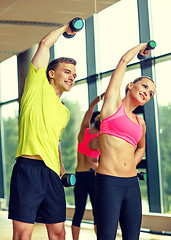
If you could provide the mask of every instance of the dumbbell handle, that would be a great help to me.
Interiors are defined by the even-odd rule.
[[[144,172],[139,172],[141,173],[137,173],[137,175],[139,179],[139,180],[143,180],[143,182],[146,178],[146,173]]]
[[[83,28],[84,24],[83,20],[81,18],[77,17],[73,19],[72,19],[69,24],[70,29],[74,32],[78,32]],[[75,34],[67,34],[67,32],[64,32],[63,35],[65,38],[71,38],[75,36]]]
[[[146,50],[153,50],[156,46],[156,42],[152,40],[148,42],[147,45],[147,46],[143,53],[145,53]],[[138,52],[137,57],[139,60],[145,59],[145,56],[144,56],[139,53]]]
[[[74,186],[76,182],[76,178],[74,174],[70,173],[65,173],[62,177],[61,179],[63,186],[67,187],[71,187]]]

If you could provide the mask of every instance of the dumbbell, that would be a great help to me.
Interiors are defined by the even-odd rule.
[[[147,43],[147,47],[144,51],[143,53],[145,53],[146,50],[153,50],[156,46],[156,42],[152,40]],[[139,53],[138,52],[137,57],[140,61],[141,60],[145,59],[145,56],[144,56]]]
[[[143,180],[143,182],[146,178],[146,173],[145,172],[141,172],[137,174],[137,175],[139,179],[139,180]]]
[[[62,181],[63,186],[67,187],[71,187],[75,185],[76,181],[76,178],[74,174],[70,173],[65,173],[62,177],[61,181]]]
[[[70,29],[74,32],[78,32],[83,28],[84,24],[83,20],[81,18],[77,17],[75,18],[74,19],[70,21],[69,25]],[[67,34],[67,32],[64,32],[63,35],[65,38],[71,38],[75,36],[77,34],[69,35],[71,34]]]

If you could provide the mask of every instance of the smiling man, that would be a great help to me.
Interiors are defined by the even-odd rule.
[[[57,96],[60,97],[64,91],[70,91],[70,90],[73,86],[75,82],[76,74],[76,70],[75,68],[76,62],[74,59],[62,57],[52,61],[48,66],[46,72],[46,74],[50,84],[53,86]]]
[[[68,91],[72,88],[75,82],[76,75],[76,71],[75,67],[76,63],[75,59],[62,57],[54,60],[48,64],[50,56],[50,48],[65,31],[69,34],[73,34],[68,23],[51,32],[42,39],[40,43],[37,51],[31,62],[25,85],[20,107],[19,134],[19,141],[16,156],[16,162],[14,166],[11,181],[10,199],[9,208],[9,218],[13,220],[13,240],[22,240],[31,239],[34,222],[38,222],[46,224],[49,239],[64,240],[65,236],[64,222],[66,219],[66,206],[64,190],[60,178],[65,172],[62,162],[59,144],[62,134],[69,120],[69,111],[62,103],[60,99],[63,92]]]

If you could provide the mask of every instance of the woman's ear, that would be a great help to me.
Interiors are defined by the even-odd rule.
[[[133,87],[134,83],[132,82],[130,82],[127,86],[128,90],[129,90]]]

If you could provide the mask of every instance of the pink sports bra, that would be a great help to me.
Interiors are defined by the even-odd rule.
[[[96,151],[89,148],[88,145],[88,144],[93,138],[98,137],[99,137],[99,134],[89,134],[89,129],[88,127],[85,131],[84,137],[82,142],[77,144],[79,145],[78,146],[77,151],[87,156],[94,158],[97,158],[95,159],[99,158],[100,154],[100,150]]]
[[[102,120],[100,128],[100,134],[108,134],[122,139],[133,145],[135,147],[141,138],[142,136],[142,127],[140,123],[138,116],[136,116],[136,118],[138,122],[138,124],[134,123],[126,114],[124,104],[122,103],[120,107],[116,113],[107,118],[103,120]]]

